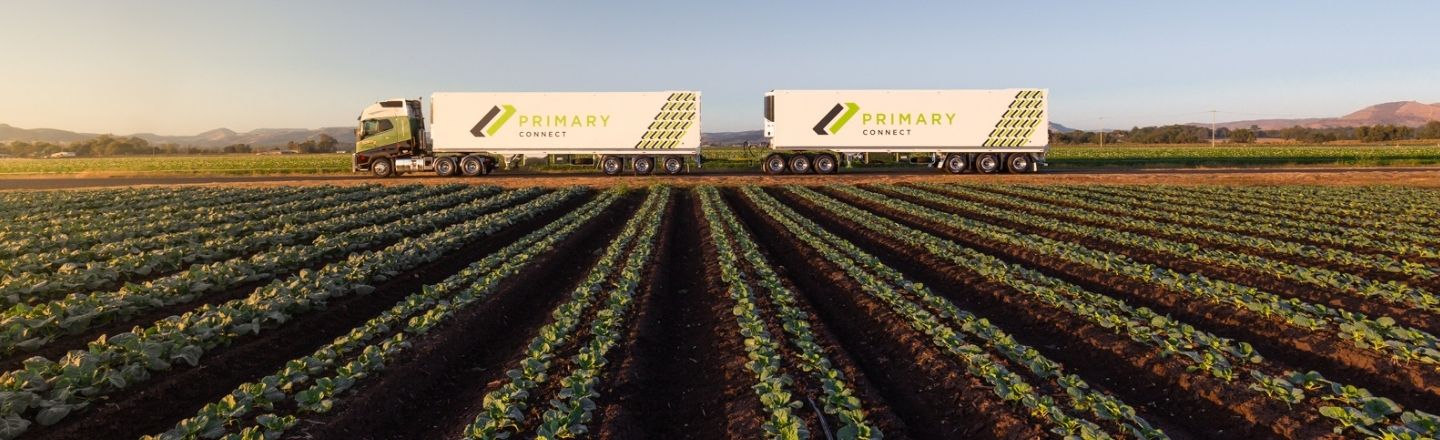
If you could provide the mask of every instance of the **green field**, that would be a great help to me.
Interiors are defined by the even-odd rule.
[[[1310,145],[1269,146],[1265,145],[1230,146],[1185,145],[1057,146],[1050,149],[1049,162],[1053,168],[1176,168],[1276,166],[1411,166],[1440,164],[1440,145],[1379,146],[1375,145],[1328,146]],[[45,159],[0,158],[0,176],[17,176],[43,174],[86,174],[119,175],[174,174],[315,174],[350,172],[350,156],[342,154],[264,155],[165,156]],[[759,148],[708,148],[703,150],[706,169],[756,169],[759,160],[769,151]],[[535,171],[548,172],[587,170],[591,166],[548,165],[542,160],[532,160],[529,166]],[[893,166],[894,155],[873,153],[871,167]]]

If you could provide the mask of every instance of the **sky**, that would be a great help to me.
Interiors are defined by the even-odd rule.
[[[23,128],[54,128],[95,133],[188,135],[223,126],[235,130],[352,126],[361,108],[377,100],[464,91],[702,91],[702,123],[706,132],[760,129],[763,92],[774,89],[944,89],[1037,87],[1050,89],[1051,121],[1083,130],[1208,121],[1213,109],[1220,120],[1338,116],[1374,103],[1407,100],[1440,103],[1440,2],[1216,1],[1201,3],[1122,1],[1040,1],[973,4],[966,2],[607,1],[407,2],[383,1],[49,1],[1,0],[0,122]]]

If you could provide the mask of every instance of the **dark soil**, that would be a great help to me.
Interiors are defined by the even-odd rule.
[[[885,217],[990,254],[1009,262],[1023,265],[1099,293],[1123,298],[1135,305],[1149,307],[1221,336],[1249,342],[1272,361],[1317,370],[1329,379],[1364,387],[1377,394],[1391,398],[1408,407],[1429,408],[1440,407],[1440,381],[1432,378],[1436,374],[1421,367],[1400,365],[1371,351],[1361,349],[1332,333],[1321,331],[1306,331],[1289,326],[1273,317],[1267,318],[1255,313],[1209,302],[1185,293],[1094,270],[1088,267],[1063,261],[1054,256],[977,237],[952,226],[931,222],[887,209],[874,203],[839,194],[832,195]]]
[[[1309,302],[1364,313],[1370,316],[1390,316],[1402,324],[1435,333],[1440,331],[1440,314],[1419,309],[1405,307],[1376,299],[1365,299],[1354,293],[1325,288],[1307,284],[1254,268],[1220,266],[1190,259],[1182,255],[1164,254],[1131,247],[1103,239],[1096,239],[1057,231],[1043,227],[1029,225],[1008,219],[1002,210],[983,214],[967,213],[882,188],[870,188],[886,195],[937,210],[1051,239],[1076,243],[1090,248],[1124,255],[1138,262],[1172,269],[1179,272],[1199,274],[1211,278],[1254,287],[1289,298],[1296,298]],[[1280,258],[1279,260],[1305,266],[1306,262],[1293,258]],[[1075,223],[1087,223],[1066,215],[1057,219]],[[979,203],[983,202],[961,195],[947,193],[946,195]],[[1109,226],[1091,225],[1104,228]]]
[[[716,268],[712,242],[704,231],[697,198],[687,190],[676,194],[673,234],[664,260],[657,260],[657,265],[665,268],[664,285],[650,293],[632,328],[635,334],[620,362],[613,400],[602,397],[596,438],[613,439],[644,438],[689,438],[693,439],[760,438],[764,416],[754,392],[746,385],[754,380],[744,366],[746,355]]]
[[[1306,420],[1294,420],[1287,409],[1252,393],[1209,377],[1190,374],[1183,365],[1158,356],[1156,351],[1067,313],[1029,300],[1022,294],[926,252],[918,252],[843,219],[823,214],[823,210],[788,194],[776,194],[807,217],[844,236],[912,279],[922,282],[960,307],[986,318],[1012,335],[1020,342],[1033,347],[1099,389],[1106,390],[1134,406],[1142,416],[1176,438],[1295,438],[1298,430],[1305,433]]]
[[[404,359],[392,365],[381,375],[359,387],[328,414],[305,417],[295,435],[304,438],[340,439],[363,438],[403,439],[457,438],[478,413],[488,384],[504,378],[506,369],[551,316],[548,312],[561,302],[616,235],[641,202],[633,194],[620,200],[562,241],[555,250],[534,261],[522,272],[502,282],[502,286],[491,298],[454,315],[442,326],[414,342]],[[526,233],[538,228],[539,224],[525,229]]]
[[[747,198],[739,194],[726,194],[743,223],[759,237],[765,237],[759,243],[780,273],[795,283],[827,328],[837,336],[840,344],[904,425],[906,434],[915,438],[1039,438],[1049,435],[1033,424],[1023,412],[1001,400],[979,380],[965,374],[965,369],[884,305],[862,293],[860,287],[815,251],[793,237],[778,223],[767,217]]]

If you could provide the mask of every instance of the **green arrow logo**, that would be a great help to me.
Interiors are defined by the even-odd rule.
[[[475,137],[482,137],[493,136],[511,117],[515,112],[515,108],[507,103],[502,105],[493,107],[470,131]]]
[[[836,104],[817,124],[814,128],[814,132],[818,135],[830,135],[837,134],[843,127],[858,111],[860,107],[855,103],[851,102],[847,102],[842,104]]]

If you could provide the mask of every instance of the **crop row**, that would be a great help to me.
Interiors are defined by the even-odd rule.
[[[1208,220],[1198,217],[1185,217],[1188,224],[1173,222],[1174,215],[1126,202],[1122,199],[1098,195],[1068,193],[1063,187],[984,186],[966,189],[983,190],[1050,204],[1064,204],[1063,209],[1072,212],[1084,212],[1121,219],[1136,227],[1144,227],[1151,231],[1170,233],[1193,239],[1202,239],[1236,247],[1291,256],[1309,261],[1320,261],[1345,266],[1370,269],[1422,279],[1436,278],[1436,271],[1422,264],[1399,259],[1391,255],[1360,253],[1347,250],[1309,245],[1294,241],[1268,238],[1230,226],[1225,222]]]
[[[914,328],[932,338],[932,342],[960,360],[968,371],[994,387],[995,394],[1004,400],[1020,404],[1058,434],[1088,438],[1108,437],[1104,429],[1093,421],[1075,416],[1071,412],[1087,413],[1096,420],[1117,424],[1120,431],[1138,438],[1165,438],[1164,434],[1136,414],[1133,408],[1110,395],[1092,389],[1079,377],[1064,373],[1060,365],[1046,358],[1033,348],[1020,344],[1003,331],[969,312],[960,309],[923,286],[906,279],[871,255],[786,207],[757,189],[747,188],[745,192],[767,215],[784,225],[792,234],[841,268],[868,293],[888,305]],[[1038,385],[1006,367],[1020,367],[1046,383]],[[1006,360],[997,360],[988,350],[993,350]],[[1048,388],[1055,392],[1042,392]]]
[[[290,214],[271,215],[268,219],[241,223],[237,229],[235,224],[207,227],[192,223],[193,239],[156,247],[135,243],[128,247],[112,247],[74,256],[76,260],[87,258],[102,258],[96,261],[63,263],[56,272],[28,271],[5,276],[0,283],[0,299],[8,304],[35,303],[48,300],[60,295],[85,292],[110,287],[120,281],[174,271],[193,264],[202,264],[249,254],[278,245],[285,245],[312,240],[323,231],[321,224],[327,220],[385,206],[373,203],[340,203],[363,201],[365,195],[341,197],[309,206],[296,206],[299,210]],[[56,253],[35,253],[13,260],[17,264],[34,267],[49,261],[64,261],[67,257]],[[392,204],[406,200],[403,195],[388,195],[389,191],[381,191],[377,196]],[[435,190],[425,189],[424,195],[436,194]],[[159,236],[157,241],[164,241],[169,237]]]
[[[751,349],[752,365],[747,365],[757,377],[756,391],[762,401],[772,406],[766,428],[772,434],[799,434],[804,428],[789,411],[796,402],[781,397],[786,393],[784,379],[774,376],[774,367],[782,362],[775,356],[774,342],[758,340],[766,334],[763,313],[753,298],[757,290],[765,293],[774,307],[782,328],[798,354],[794,361],[822,387],[823,411],[838,418],[841,424],[835,435],[843,440],[883,438],[883,433],[870,422],[860,400],[842,372],[835,367],[813,332],[813,318],[797,305],[797,295],[783,284],[778,274],[773,270],[750,234],[744,229],[713,187],[696,188],[712,239],[715,243],[722,278],[737,305],[734,311],[741,324],[742,334],[757,340],[744,345]],[[753,281],[743,269],[748,266],[754,275]],[[759,347],[769,348],[760,353]]]
[[[13,422],[7,426],[18,427],[25,421],[52,424],[96,398],[148,379],[153,371],[169,370],[176,361],[195,366],[205,352],[288,320],[291,316],[323,306],[329,300],[355,294],[363,295],[374,291],[373,284],[388,280],[391,276],[435,261],[453,251],[501,229],[533,217],[583,193],[584,189],[566,188],[498,212],[479,216],[492,206],[483,201],[441,211],[412,222],[425,224],[432,233],[406,238],[384,249],[353,254],[315,271],[305,270],[290,278],[274,281],[258,289],[248,297],[204,307],[162,320],[146,328],[99,338],[83,350],[72,351],[56,362],[38,356],[25,361],[22,369],[0,374],[0,418]],[[4,432],[18,435],[24,428]]]
[[[0,274],[18,275],[24,273],[71,272],[82,268],[85,263],[97,260],[106,260],[130,254],[136,254],[183,243],[205,242],[219,238],[232,238],[251,233],[317,221],[322,218],[314,217],[314,211],[336,205],[353,203],[410,191],[416,187],[396,187],[371,190],[332,191],[325,189],[279,197],[248,209],[225,209],[216,216],[201,216],[204,220],[198,221],[191,219],[187,229],[176,232],[165,232],[154,229],[154,225],[140,224],[132,226],[138,229],[149,229],[124,240],[102,243],[86,248],[69,248],[32,251],[0,263]]]
[[[517,274],[614,203],[624,191],[611,189],[562,217],[532,232],[437,283],[429,285],[397,302],[394,306],[307,355],[290,361],[275,373],[241,385],[221,399],[203,406],[196,414],[177,423],[172,429],[146,438],[150,440],[279,438],[293,424],[296,414],[285,412],[283,402],[290,400],[299,412],[323,413],[332,410],[342,394],[368,376],[383,370],[384,366],[409,347],[409,341],[423,336],[461,310],[487,299],[497,291],[505,280]]]
[[[901,200],[853,187],[836,187],[839,191],[867,198],[892,209],[932,221],[956,223],[973,234],[1023,248],[1028,248],[1089,269],[1126,278],[1188,294],[1218,305],[1275,317],[1285,324],[1309,332],[1324,330],[1352,341],[1358,348],[1389,356],[1401,363],[1416,363],[1434,368],[1440,367],[1440,352],[1435,336],[1420,330],[1399,325],[1390,317],[1372,318],[1362,314],[1281,296],[1239,284],[1161,267],[1138,263],[1123,255],[1092,249],[1080,244],[1021,234],[1014,230],[963,217],[958,217]]]
[[[225,192],[213,197],[200,197],[196,199],[180,198],[162,206],[147,209],[116,206],[105,214],[64,214],[78,216],[74,219],[63,216],[41,220],[18,220],[32,223],[12,224],[13,230],[6,232],[5,241],[15,244],[0,251],[0,255],[7,257],[21,256],[34,252],[83,249],[102,244],[119,242],[132,238],[187,230],[197,222],[225,218],[235,211],[234,207],[306,194],[306,191],[281,188],[244,193]],[[331,188],[320,191],[326,192],[351,190]]]
[[[1435,246],[1440,240],[1421,230],[1405,229],[1395,223],[1384,228],[1352,228],[1323,222],[1290,217],[1296,213],[1289,211],[1280,211],[1264,213],[1250,212],[1236,212],[1238,206],[1229,202],[1174,195],[1143,193],[1133,189],[1104,186],[1070,187],[1065,188],[1091,194],[1103,194],[1121,197],[1128,203],[1151,207],[1175,215],[1203,217],[1210,220],[1224,222],[1232,226],[1304,238],[1311,241],[1344,248],[1357,247],[1380,250],[1398,255],[1431,258],[1440,257],[1440,251]]]
[[[658,187],[653,189],[642,205],[566,299],[552,311],[550,320],[528,344],[523,358],[505,373],[509,380],[485,394],[480,411],[465,429],[465,437],[479,439],[507,438],[518,433],[534,431],[542,438],[570,438],[586,432],[585,424],[593,412],[594,382],[605,362],[604,355],[619,337],[618,328],[627,315],[644,265],[649,258],[670,190]],[[531,396],[535,391],[553,380],[560,380],[560,390],[536,424],[532,414]],[[568,375],[552,373],[551,368],[561,363],[557,357],[563,350],[579,347],[571,361],[572,373]],[[592,326],[588,343],[579,340],[587,317]]]
[[[185,203],[208,203],[214,200],[254,192],[250,190],[218,187],[202,188],[161,188],[70,191],[9,192],[0,197],[10,209],[0,214],[4,218],[22,221],[23,224],[5,226],[23,229],[39,226],[60,225],[87,221],[89,216],[109,218],[133,215],[157,208],[165,208]],[[272,188],[274,196],[304,191],[297,188]],[[129,209],[119,210],[115,207],[124,207]]]
[[[1321,268],[1304,266],[1285,261],[1213,248],[1192,242],[1181,242],[1124,231],[1119,228],[1161,229],[1162,225],[1142,220],[1130,220],[1078,210],[1047,208],[1033,203],[1015,203],[1004,198],[957,187],[948,189],[954,193],[977,199],[976,203],[900,186],[888,186],[884,189],[931,203],[942,205],[948,210],[973,216],[985,213],[998,206],[1007,208],[1006,219],[1020,224],[1118,244],[1130,248],[1148,250],[1171,258],[1193,260],[1207,265],[1257,271],[1320,288],[1364,298],[1376,298],[1403,306],[1440,312],[1440,299],[1431,292],[1393,281],[1379,282],[1348,273]],[[1110,228],[1095,227],[1062,219],[1068,217],[1078,218],[1091,223],[1107,224]],[[1028,214],[1026,210],[1034,210],[1038,214]]]
[[[129,284],[115,291],[75,295],[33,306],[16,305],[5,311],[0,321],[0,352],[9,353],[15,350],[31,350],[45,345],[58,336],[82,332],[96,325],[160,307],[188,302],[208,293],[218,292],[306,267],[390,240],[395,240],[462,219],[452,216],[452,206],[497,193],[499,189],[491,187],[468,187],[456,192],[423,199],[419,202],[395,205],[383,199],[360,204],[367,209],[309,225],[305,234],[316,238],[312,243],[281,246],[251,255],[213,263],[192,265],[186,270],[142,284]],[[468,208],[482,210],[492,209],[538,194],[540,189],[530,188],[506,193]],[[425,190],[441,195],[443,189]],[[320,235],[339,232],[332,236]]]
[[[1220,337],[1143,308],[1133,307],[1121,301],[1001,260],[868,212],[807,189],[789,188],[794,193],[825,210],[890,239],[899,241],[975,271],[991,280],[1005,285],[1057,310],[1066,311],[1137,342],[1158,349],[1162,357],[1181,355],[1178,359],[1191,364],[1187,369],[1220,379],[1224,383],[1239,381],[1248,383],[1247,389],[1263,392],[1269,398],[1290,405],[1306,405],[1321,416],[1335,419],[1337,431],[1353,428],[1368,433],[1420,434],[1435,435],[1440,427],[1440,418],[1419,411],[1404,411],[1390,399],[1374,396],[1364,389],[1327,380],[1315,372],[1300,373],[1272,368],[1249,344]],[[887,196],[844,186],[839,191],[883,204]],[[889,203],[898,212],[918,213],[926,208],[902,203]],[[1345,414],[1346,419],[1336,418],[1336,414]],[[1359,413],[1365,417],[1349,417]]]
[[[1383,228],[1393,223],[1401,223],[1426,228],[1433,233],[1440,225],[1440,220],[1431,215],[1440,204],[1427,204],[1425,198],[1434,197],[1433,193],[1420,195],[1392,188],[1385,189],[1337,187],[1318,190],[1310,187],[1283,187],[1276,189],[1237,187],[1196,186],[1182,188],[1154,187],[1149,190],[1169,194],[1203,195],[1207,197],[1257,209],[1266,212],[1298,212],[1323,221],[1337,221],[1361,227]]]

